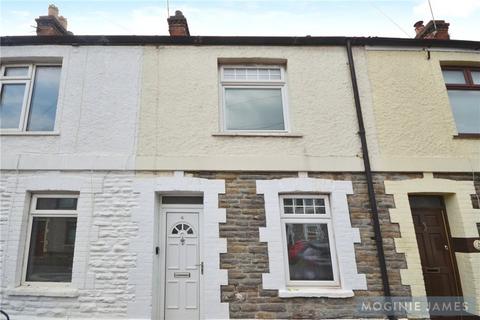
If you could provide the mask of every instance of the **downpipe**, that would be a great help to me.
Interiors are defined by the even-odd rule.
[[[383,291],[387,302],[390,302],[391,294],[390,286],[388,276],[384,250],[377,204],[374,190],[372,172],[369,157],[368,148],[362,112],[357,81],[356,76],[353,56],[351,43],[351,39],[347,37],[346,44],[346,48],[354,98],[357,120],[359,129],[358,133],[361,141],[362,154],[364,165],[364,170],[367,182],[367,186],[370,205],[372,213],[372,217],[375,239],[383,287]],[[389,314],[388,318],[392,320],[396,319],[396,317]]]

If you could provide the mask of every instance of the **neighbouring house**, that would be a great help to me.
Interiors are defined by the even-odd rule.
[[[380,297],[404,297],[461,296],[477,305],[467,310],[471,317],[480,316],[480,42],[448,39],[448,24],[441,20],[415,23],[416,39],[343,37],[191,37],[186,18],[178,11],[168,19],[170,36],[74,36],[56,7],[50,5],[48,15],[37,18],[37,36],[2,37],[1,64],[0,307],[14,319],[190,319],[279,318],[285,319],[384,318],[386,313],[362,310],[360,302]],[[405,311],[398,317],[427,318],[429,313]]]

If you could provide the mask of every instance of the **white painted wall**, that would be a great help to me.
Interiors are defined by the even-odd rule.
[[[40,170],[53,169],[133,169],[134,161],[135,142],[143,49],[139,47],[103,46],[50,46],[28,46],[2,47],[2,62],[41,61],[48,59],[63,59],[56,123],[56,134],[35,136],[27,135],[0,135],[2,169],[36,169]]]

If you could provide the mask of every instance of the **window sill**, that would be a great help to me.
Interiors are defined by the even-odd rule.
[[[217,133],[213,133],[212,136],[223,137],[221,136],[230,137],[234,137],[238,136],[245,137],[276,137],[297,138],[303,138],[303,134],[298,134],[283,132],[219,132]]]
[[[4,132],[0,132],[0,136],[56,136],[60,135],[60,132],[56,131],[2,131]]]
[[[19,286],[21,287],[11,288],[7,290],[7,295],[14,296],[36,296],[41,297],[39,296],[46,297],[77,297],[79,294],[77,289],[69,287],[65,287],[33,286]]]
[[[307,297],[317,297],[338,298],[346,298],[353,297],[354,295],[353,291],[345,289],[337,288],[287,288],[289,289],[279,290],[279,297],[284,298]]]
[[[458,134],[453,136],[454,139],[480,139],[480,133],[460,133]]]

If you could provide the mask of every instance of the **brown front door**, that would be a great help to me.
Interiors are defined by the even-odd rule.
[[[458,279],[455,257],[450,245],[450,238],[447,218],[442,198],[435,196],[409,196],[410,203],[423,272],[427,296],[462,296],[461,290]]]

